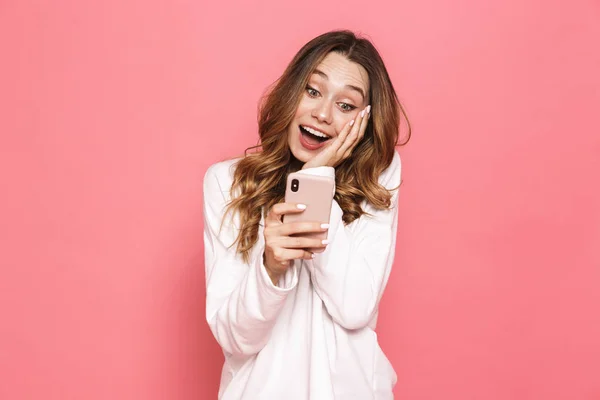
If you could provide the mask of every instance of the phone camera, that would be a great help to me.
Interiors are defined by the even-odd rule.
[[[299,183],[298,179],[292,179],[291,184],[291,188],[292,192],[297,192],[299,188]]]

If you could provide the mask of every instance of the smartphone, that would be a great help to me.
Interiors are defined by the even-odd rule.
[[[285,203],[300,203],[308,206],[305,210],[299,213],[289,214],[285,214],[283,218],[283,222],[294,222],[303,221],[310,222],[329,223],[335,183],[333,179],[326,177],[296,173],[291,173],[287,176],[285,199]],[[327,238],[327,231],[304,234],[301,236],[317,238],[322,240]],[[323,252],[325,248],[318,248],[316,249],[306,249],[312,252]]]

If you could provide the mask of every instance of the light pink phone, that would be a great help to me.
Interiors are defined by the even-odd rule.
[[[307,207],[304,211],[297,214],[288,214],[284,215],[284,222],[292,222],[303,221],[310,222],[329,223],[332,202],[333,198],[334,182],[331,178],[297,173],[292,173],[288,175],[286,187],[285,200],[286,203],[298,203],[305,204]],[[327,231],[307,234],[302,234],[302,236],[323,239],[327,239]],[[325,248],[307,249],[312,252],[323,252]]]

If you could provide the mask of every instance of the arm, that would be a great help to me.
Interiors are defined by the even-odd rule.
[[[348,329],[357,329],[368,325],[375,315],[390,274],[394,258],[398,212],[398,193],[396,189],[392,194],[390,210],[376,210],[369,206],[364,210],[372,215],[364,215],[349,226],[345,226],[342,220],[342,211],[337,202],[333,200],[328,239],[330,243],[325,251],[304,264],[310,269],[314,289],[323,301],[331,317],[340,325]],[[387,190],[399,187],[401,170],[400,159],[397,152],[390,166],[381,176],[379,181]]]
[[[221,229],[221,222],[224,216],[229,187],[221,188],[214,166],[207,171],[204,180],[204,230],[206,289],[206,317],[211,330],[217,341],[226,353],[245,356],[258,353],[268,342],[271,331],[284,304],[287,295],[297,284],[297,268],[290,268],[280,280],[280,287],[273,284],[262,262],[262,250],[254,253],[260,255],[251,260],[249,264],[243,262],[232,245],[237,235],[237,229],[227,218]]]

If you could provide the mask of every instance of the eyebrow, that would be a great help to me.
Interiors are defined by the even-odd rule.
[[[362,88],[352,85],[345,85],[346,88],[359,92],[363,98],[363,99],[366,98],[365,94]],[[317,69],[312,73],[319,75],[328,80],[328,76],[325,73],[318,69]]]

